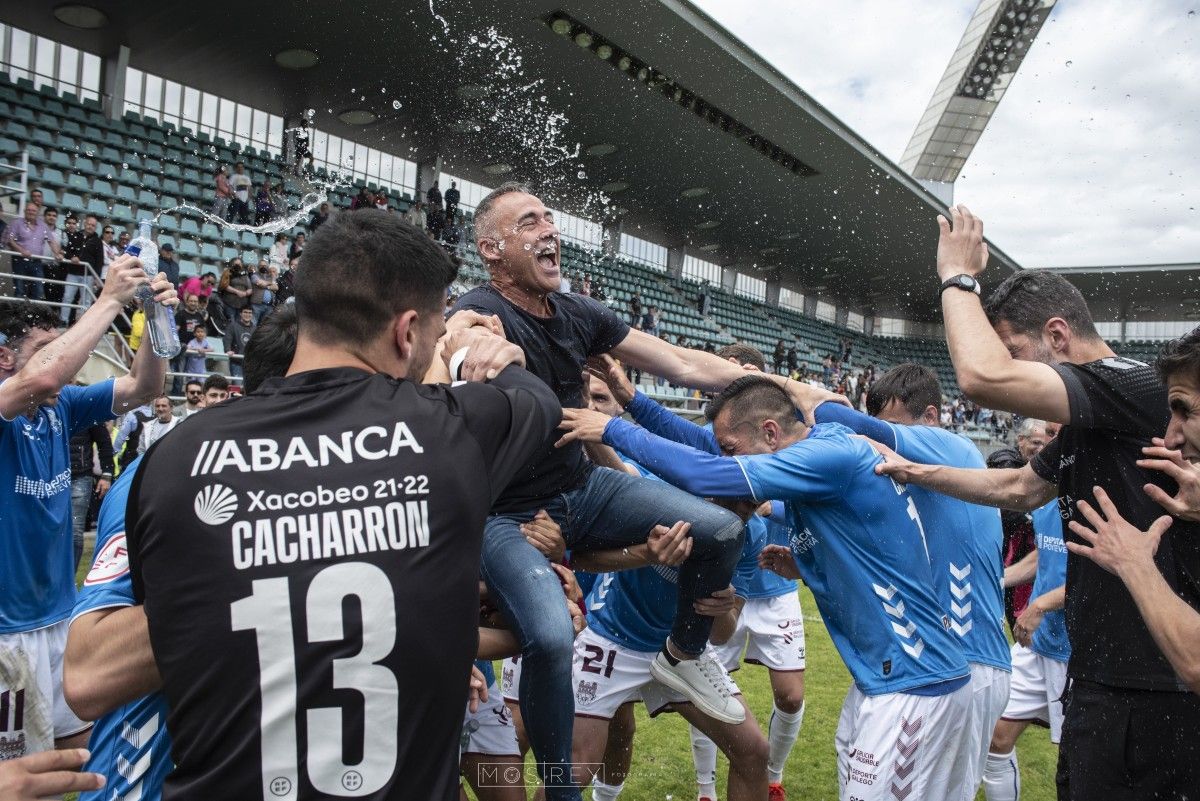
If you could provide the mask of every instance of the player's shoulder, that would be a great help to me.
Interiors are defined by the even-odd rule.
[[[500,294],[488,285],[484,284],[476,287],[461,295],[452,307],[452,313],[465,309],[484,310],[499,314],[507,313],[508,309],[506,301]]]
[[[924,425],[915,425],[909,426],[893,425],[899,440],[909,440],[921,443],[941,457],[944,464],[957,467],[986,468],[986,462],[976,445],[963,435],[938,426]]]

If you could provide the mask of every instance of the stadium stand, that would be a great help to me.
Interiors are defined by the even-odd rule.
[[[184,203],[207,209],[211,202],[212,174],[218,165],[243,161],[256,186],[265,179],[282,184],[286,169],[282,157],[130,112],[118,121],[105,116],[97,102],[54,92],[24,79],[13,82],[5,75],[0,76],[0,157],[12,159],[28,153],[30,185],[42,188],[47,202],[71,213],[94,213],[118,226],[130,227],[138,219]],[[879,372],[903,361],[917,361],[937,370],[948,399],[960,395],[945,343],[941,340],[871,336],[805,315],[784,306],[771,306],[709,285],[710,315],[701,315],[696,302],[704,285],[686,277],[677,277],[621,256],[616,258],[563,239],[563,274],[589,274],[606,288],[606,301],[627,318],[631,298],[637,293],[645,307],[656,305],[661,311],[659,331],[698,347],[744,341],[770,355],[779,339],[797,348],[800,371],[820,374],[824,357],[841,353],[845,343],[851,346],[850,370],[859,371],[873,364]],[[172,242],[180,258],[181,278],[221,268],[220,262],[239,256],[249,264],[269,252],[274,236],[219,227],[188,212],[167,212],[158,217],[160,243]],[[415,201],[410,194],[371,183],[335,184],[328,197],[331,205],[346,208],[360,187],[386,193],[391,207],[402,213]],[[487,273],[468,235],[462,253],[460,280],[463,289],[487,280]],[[1118,352],[1144,361],[1153,359],[1159,345],[1151,341],[1111,342]],[[646,384],[643,388],[674,405],[696,408],[685,391]],[[294,208],[301,199],[293,186],[285,199]],[[324,180],[337,180],[321,167],[315,177]]]

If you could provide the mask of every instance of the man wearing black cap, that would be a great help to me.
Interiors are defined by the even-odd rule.
[[[180,266],[174,255],[174,246],[170,243],[164,243],[160,249],[159,268],[167,277],[173,287],[178,288],[180,275]]]

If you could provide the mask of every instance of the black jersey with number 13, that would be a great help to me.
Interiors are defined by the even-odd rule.
[[[146,609],[152,643],[168,701],[176,770],[167,778],[163,799],[457,799],[457,745],[471,664],[477,646],[478,574],[482,528],[491,503],[559,422],[559,404],[543,383],[512,366],[489,385],[424,386],[352,369],[317,370],[270,381],[254,394],[195,415],[150,450],[131,490],[127,518],[134,586]]]

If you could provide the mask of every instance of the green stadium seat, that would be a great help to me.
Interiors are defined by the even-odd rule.
[[[108,130],[105,134],[104,140],[104,144],[112,146],[121,149],[125,148],[126,140],[122,135],[116,131],[112,130]]]
[[[42,183],[39,183],[39,187],[43,193],[43,199],[45,204],[49,206],[58,206],[59,204],[56,192],[54,189],[50,188]]]
[[[179,243],[178,248],[181,256],[188,256],[194,258],[199,258],[201,254],[195,240],[187,238],[182,238]]]
[[[125,156],[124,161],[125,165],[130,169],[140,171],[144,169],[144,163],[139,153],[134,152],[130,152]]]
[[[32,126],[36,124],[34,112],[25,106],[15,106],[12,111],[12,115],[13,119]]]
[[[169,214],[165,214],[158,218],[157,224],[160,230],[164,231],[175,232],[179,232],[179,226],[174,215]]]
[[[72,173],[68,178],[68,186],[72,189],[77,190],[83,193],[87,193],[91,191],[90,183],[84,175],[77,173]]]
[[[9,156],[15,155],[21,152],[22,148],[21,144],[13,138],[7,137],[0,137],[0,153]]]
[[[161,191],[161,181],[157,174],[148,172],[143,174],[142,186],[155,191]]]
[[[116,192],[112,184],[106,180],[98,179],[92,182],[92,192],[107,199],[116,196]]]
[[[215,244],[208,242],[204,242],[201,246],[201,257],[207,261],[220,261],[221,257],[220,252]]]
[[[226,245],[221,248],[221,261],[227,261],[231,259],[240,257],[241,254],[237,248],[229,245]]]
[[[116,199],[127,203],[131,205],[136,202],[136,193],[133,187],[125,185],[118,185],[116,193]],[[93,190],[100,193],[97,185],[102,182],[97,181],[93,186]]]
[[[69,192],[65,192],[62,199],[61,206],[66,209],[80,214],[86,213],[87,207],[81,196]]]
[[[114,204],[111,214],[112,219],[119,223],[132,223],[137,222],[129,205],[121,204]]]
[[[188,277],[199,274],[195,263],[190,260],[181,260],[179,261],[180,275],[182,277]]]
[[[157,159],[162,159],[166,158],[166,153],[162,144],[155,142],[149,142],[146,147],[146,155]]]
[[[108,218],[110,211],[108,205],[103,199],[96,197],[92,197],[87,203],[86,212],[90,214],[94,214],[103,219]]]
[[[182,234],[193,236],[200,236],[200,231],[197,222],[194,218],[184,216],[180,222],[180,230]]]
[[[54,167],[46,167],[41,171],[39,183],[44,186],[48,186],[60,188],[65,188],[69,185],[63,173],[58,169]]]
[[[142,179],[132,169],[126,168],[122,168],[117,179],[120,183],[131,186],[142,186]]]

